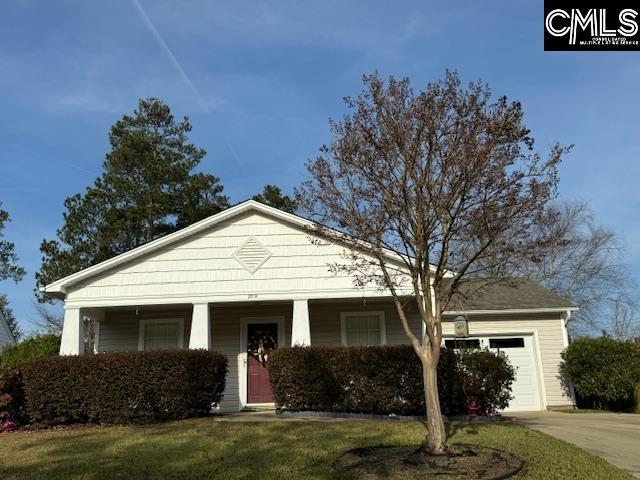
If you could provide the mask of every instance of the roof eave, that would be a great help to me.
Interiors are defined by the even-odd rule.
[[[64,288],[68,285],[75,283],[83,279],[104,271],[153,251],[161,246],[181,239],[205,229],[222,221],[227,217],[239,214],[251,207],[253,203],[259,203],[250,200],[213,215],[182,229],[163,237],[157,239],[114,257],[87,268],[79,271],[55,281],[45,286],[43,291],[49,293],[64,293]]]
[[[560,307],[547,307],[525,308],[501,309],[474,309],[450,311],[444,311],[442,315],[478,315],[497,314],[501,315],[508,314],[545,313],[561,313],[569,311],[577,311],[579,307],[571,306],[564,306]]]

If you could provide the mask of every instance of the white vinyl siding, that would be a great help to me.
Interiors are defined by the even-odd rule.
[[[516,337],[526,333],[535,332],[534,352],[539,365],[539,370],[547,406],[570,405],[570,399],[566,396],[558,376],[558,368],[561,352],[564,348],[560,314],[537,314],[533,315],[478,315],[469,317],[469,327],[471,336],[506,335]],[[239,304],[213,304],[210,311],[212,350],[223,353],[229,360],[229,371],[221,411],[237,411],[240,407],[239,375],[241,318],[250,317],[256,318],[281,316],[285,318],[285,337],[278,340],[280,346],[290,346],[291,332],[292,302],[272,303],[255,302]],[[328,299],[309,302],[311,346],[336,346],[342,344],[341,325],[341,314],[352,312],[384,312],[384,331],[389,345],[408,344],[408,340],[403,330],[394,304],[390,301],[366,299],[345,301]],[[188,347],[191,319],[191,307],[174,308],[167,309],[140,310],[137,316],[135,310],[117,310],[107,311],[101,325],[98,351],[138,350],[140,319],[184,318],[184,348]],[[421,331],[421,320],[416,310],[407,312],[411,330],[418,336]],[[445,336],[453,336],[453,321],[444,321],[443,328]]]
[[[341,315],[346,312],[384,312],[384,332],[386,339],[386,344],[393,345],[409,343],[400,321],[395,305],[390,301],[366,299],[356,301],[352,300],[348,301],[332,300],[310,302],[309,306],[311,341],[311,346],[336,346],[342,344],[341,327]],[[409,309],[408,320],[413,334],[420,335],[421,330],[421,321],[419,317],[413,310]]]
[[[560,319],[560,313],[538,313],[535,314],[474,315],[469,317],[469,336],[518,336],[531,333],[535,342],[534,351],[538,363],[538,367],[542,380],[543,396],[546,400],[547,407],[571,405],[571,400],[564,388],[559,377],[559,365],[561,361],[561,353],[564,349],[563,331]],[[443,326],[443,332],[445,336],[454,336],[453,321],[444,321]]]
[[[147,320],[178,319],[183,319],[183,325],[182,344],[179,348],[187,348],[191,323],[192,307],[186,307],[178,308],[174,307],[165,309],[139,310],[137,314],[135,310],[118,310],[106,311],[104,318],[100,324],[99,342],[97,346],[97,352],[126,351],[135,351],[140,349],[140,323]]]
[[[145,351],[156,350],[178,349],[183,347],[183,319],[163,319],[161,320],[144,320],[140,321],[139,343],[138,348]]]
[[[384,312],[343,312],[341,315],[341,341],[344,346],[374,346],[386,344],[386,337],[384,317]]]
[[[210,229],[88,279],[70,287],[66,297],[66,305],[84,305],[92,307],[112,305],[176,304],[192,302],[201,297],[214,304],[218,298],[222,301],[245,301],[249,298],[259,300],[280,300],[294,296],[300,298],[382,296],[383,292],[374,287],[363,289],[356,288],[350,275],[346,273],[333,274],[328,264],[343,261],[344,246],[324,242],[320,245],[312,244],[309,231],[295,227],[261,213],[251,212],[234,218],[229,222],[216,225]],[[266,254],[260,248],[255,261],[269,257],[263,262],[252,263],[249,270],[237,259],[242,257],[247,246],[258,249],[258,245],[264,246]]]
[[[259,320],[261,318],[284,317],[284,330],[278,339],[278,347],[290,346],[292,315],[292,302],[264,304],[212,304],[210,311],[212,350],[222,353],[227,357],[229,370],[223,399],[220,406],[220,411],[238,411],[241,405],[240,400],[240,389],[239,374],[244,358],[240,355],[242,347],[241,342],[241,318],[254,318]]]
[[[537,314],[473,315],[469,318],[470,336],[508,335],[515,336],[529,333],[534,334],[534,351],[547,407],[571,405],[571,400],[564,388],[559,377],[559,366],[564,345],[561,313],[535,313]],[[340,313],[347,311],[384,311],[387,340],[388,345],[406,344],[410,343],[402,328],[394,303],[368,299],[357,302],[326,301],[310,304],[311,345],[323,346],[341,345],[341,334]],[[408,310],[408,319],[412,333],[421,336],[421,318],[415,310]],[[443,332],[445,337],[454,336],[452,317],[443,321]]]
[[[3,318],[0,318],[0,351],[4,346],[11,345],[14,343],[12,335],[9,330],[7,325]]]

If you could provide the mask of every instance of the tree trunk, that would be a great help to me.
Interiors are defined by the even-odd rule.
[[[447,438],[443,418],[441,411],[439,397],[437,381],[437,363],[433,359],[423,361],[423,379],[425,392],[427,427],[426,449],[429,454],[441,455],[446,453],[447,448],[446,443]]]

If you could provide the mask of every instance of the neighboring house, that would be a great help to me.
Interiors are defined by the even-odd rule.
[[[248,353],[273,340],[278,346],[317,345],[408,344],[389,294],[374,287],[355,288],[350,275],[330,273],[328,265],[341,259],[347,246],[325,242],[311,242],[308,220],[253,201],[247,201],[165,237],[47,285],[44,290],[65,299],[65,312],[61,354],[78,354],[83,351],[83,316],[97,321],[96,352],[172,348],[205,348],[221,352],[229,358],[229,373],[221,410],[231,411],[274,403],[264,366]],[[460,308],[447,312],[444,328],[445,344],[453,337],[453,318],[464,314],[468,319],[470,336],[465,342],[505,352],[518,369],[510,410],[538,410],[570,404],[558,377],[559,354],[568,344],[565,323],[573,308],[571,304],[532,282],[520,281],[513,284],[491,285],[481,297],[460,303]],[[412,329],[419,334],[423,325],[415,311],[410,317]]]
[[[0,308],[0,351],[4,347],[8,345],[14,345],[16,342],[16,340],[3,313]]]

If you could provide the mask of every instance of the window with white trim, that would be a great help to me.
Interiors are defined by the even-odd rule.
[[[341,322],[342,344],[345,346],[365,346],[386,345],[386,335],[384,317],[384,312],[345,312],[341,314]]]
[[[159,319],[155,320],[140,320],[139,345],[139,350],[145,350],[143,351],[154,350],[179,349],[183,347],[184,327],[183,319]]]

